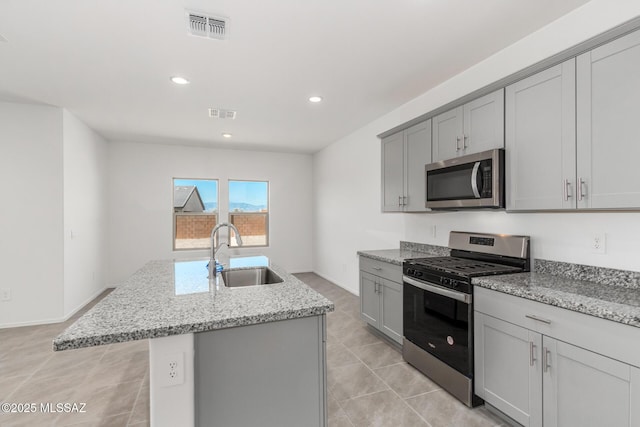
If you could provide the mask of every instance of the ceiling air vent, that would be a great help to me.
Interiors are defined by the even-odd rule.
[[[218,17],[209,15],[209,14],[197,12],[187,10],[186,13],[187,24],[189,33],[196,36],[221,40],[226,40],[228,33],[228,29],[227,18]]]
[[[209,111],[209,117],[217,119],[235,119],[236,117],[236,111],[216,108],[210,108]]]

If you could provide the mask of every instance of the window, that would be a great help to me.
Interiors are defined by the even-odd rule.
[[[229,180],[229,222],[236,226],[240,233],[243,242],[243,246],[268,246],[268,214],[269,210],[268,203],[269,184],[265,181],[249,181]],[[231,246],[238,246],[233,238]]]
[[[210,235],[212,228],[218,223],[218,181],[201,179],[173,179],[174,250],[203,249],[210,248]]]

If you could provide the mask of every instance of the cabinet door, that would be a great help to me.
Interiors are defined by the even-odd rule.
[[[640,113],[640,32],[635,32],[584,54],[578,57],[577,68],[577,109],[578,127],[577,150],[578,180],[582,180],[583,197],[579,198],[578,207],[587,208],[640,208],[640,168],[637,163],[640,156],[640,144],[638,140],[638,121]]]
[[[441,114],[433,118],[433,135],[432,162],[454,158],[461,152],[463,143],[462,139],[463,125],[463,107],[461,106]]]
[[[384,279],[379,279],[381,284],[380,289],[380,330],[395,341],[402,344],[403,328],[403,286],[401,284]]]
[[[404,193],[403,189],[404,173],[404,141],[403,132],[399,132],[382,139],[382,210],[387,212],[403,210],[403,198]]]
[[[525,427],[542,426],[542,371],[540,358],[542,343],[542,336],[532,331],[475,311],[474,323],[475,377],[475,393],[489,403],[512,418]]]
[[[507,210],[517,210],[569,209],[575,206],[575,61],[572,59],[522,80],[506,88],[506,154]]]
[[[382,279],[361,270],[360,275],[360,292],[361,314],[361,319],[375,327],[378,327],[378,320],[380,317],[380,300],[378,292],[378,283]]]
[[[464,105],[463,109],[464,125],[464,133],[462,142],[463,154],[470,154],[484,151],[496,148],[504,148],[504,89],[500,89],[496,91],[474,100]]]
[[[416,212],[425,211],[429,210],[425,207],[426,199],[426,188],[425,165],[431,162],[431,119],[411,127],[404,131],[405,135],[405,186],[404,184],[406,198],[405,211]]]
[[[638,396],[637,392],[637,373],[629,365],[545,336],[543,340],[543,369],[543,389],[544,427],[593,427],[610,426],[625,427],[638,426],[637,421],[632,418],[632,410],[637,417]]]

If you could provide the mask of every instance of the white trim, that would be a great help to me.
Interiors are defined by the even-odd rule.
[[[68,314],[60,318],[49,319],[33,321],[18,322],[16,323],[0,324],[0,329],[5,329],[18,327],[31,326],[36,326],[40,325],[60,323],[64,322],[68,320],[79,311],[105,291],[111,288],[115,288],[115,286],[105,286],[100,290],[87,299],[86,301],[82,303],[75,309]]]

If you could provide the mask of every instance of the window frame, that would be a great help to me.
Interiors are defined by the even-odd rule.
[[[189,248],[180,248],[176,247],[177,240],[176,236],[177,228],[177,218],[180,214],[189,215],[216,216],[216,221],[215,219],[216,226],[220,221],[221,214],[220,197],[220,178],[194,178],[172,177],[171,182],[171,192],[172,238],[172,251],[174,252],[211,250],[210,242],[207,247]],[[216,203],[217,208],[215,213],[207,212],[190,212],[184,213],[175,211],[175,180],[206,181],[216,181],[216,190],[217,194]]]
[[[245,182],[253,182],[266,183],[267,187],[267,196],[266,200],[267,204],[267,212],[236,212],[236,214],[261,215],[265,216],[265,245],[245,245],[243,241],[243,246],[229,246],[235,249],[244,247],[249,248],[266,248],[270,246],[270,196],[271,186],[269,180],[253,179],[233,179],[229,178],[227,181],[227,219],[230,224],[232,224],[231,216],[233,213],[230,208],[230,182],[234,181]]]

